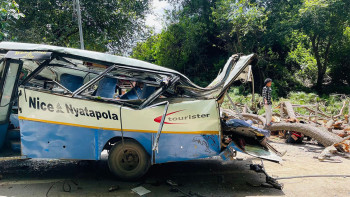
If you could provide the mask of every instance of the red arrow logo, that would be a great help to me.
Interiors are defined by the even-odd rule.
[[[162,118],[162,115],[157,117],[154,119],[155,122],[160,123]],[[166,114],[166,116],[168,116],[175,113],[180,112],[185,110],[180,110],[178,111],[177,111]],[[171,123],[164,121],[164,124],[187,124],[185,123]]]

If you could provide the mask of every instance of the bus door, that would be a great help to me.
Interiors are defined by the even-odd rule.
[[[5,139],[9,122],[9,118],[13,103],[15,102],[16,98],[16,92],[18,84],[18,79],[20,75],[23,63],[23,62],[19,60],[7,59],[3,59],[5,60],[1,63],[0,72],[0,148],[2,147],[5,141]]]

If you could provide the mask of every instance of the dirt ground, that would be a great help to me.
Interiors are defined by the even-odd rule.
[[[335,178],[310,178],[282,179],[278,181],[284,184],[283,190],[258,186],[265,181],[265,176],[249,170],[249,164],[261,161],[238,153],[237,160],[230,162],[224,162],[218,157],[193,161],[168,163],[153,166],[143,180],[136,182],[124,182],[116,180],[109,172],[106,159],[97,162],[87,161],[32,160],[0,161],[0,196],[103,196],[140,196],[130,190],[136,187],[141,186],[152,192],[143,196],[319,196],[350,196],[350,178],[339,177]],[[306,143],[299,145],[286,144],[277,137],[271,137],[273,146],[282,151],[287,150],[282,163],[263,162],[267,171],[273,177],[285,177],[305,175],[350,175],[350,160],[340,157],[333,157],[341,163],[321,162],[314,158],[324,149],[313,143]],[[176,189],[172,189],[165,181],[171,180],[179,185]],[[113,192],[108,189],[115,189]]]

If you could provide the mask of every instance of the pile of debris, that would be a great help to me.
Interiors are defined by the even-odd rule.
[[[299,105],[293,104],[288,101],[283,101],[278,106],[280,113],[278,114],[274,114],[272,118],[273,125],[269,126],[265,125],[266,121],[264,116],[262,116],[250,113],[243,113],[231,102],[234,110],[222,109],[223,114],[231,118],[239,118],[245,120],[252,120],[256,126],[261,127],[270,131],[273,133],[278,133],[286,138],[286,142],[301,142],[305,137],[316,140],[320,144],[326,147],[325,149],[318,158],[322,160],[331,155],[336,153],[346,157],[350,157],[350,134],[349,115],[342,115],[346,106],[346,101],[343,102],[343,106],[338,115],[334,116],[328,115],[320,110],[317,104],[315,105]],[[309,116],[302,115],[295,112],[293,108],[303,108],[310,112]],[[350,110],[350,104],[349,106],[349,112]]]

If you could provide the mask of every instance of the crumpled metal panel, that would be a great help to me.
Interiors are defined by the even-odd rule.
[[[167,162],[180,161],[191,160],[213,156],[218,155],[220,151],[220,146],[219,135],[209,135],[187,134],[162,134],[159,143],[159,150],[156,155],[155,163],[163,163]]]

